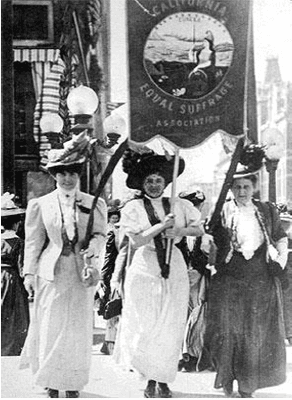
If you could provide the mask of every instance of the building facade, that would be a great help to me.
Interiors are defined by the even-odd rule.
[[[268,171],[269,166],[266,162],[266,168],[262,169],[260,182],[260,192],[263,200],[267,200],[271,197],[269,191],[274,190],[277,203],[292,203],[292,187],[291,183],[292,161],[291,153],[292,151],[292,127],[291,122],[292,100],[291,83],[283,81],[281,75],[277,57],[272,57],[267,59],[265,79],[263,83],[258,83],[257,87],[258,113],[258,125],[259,143],[266,145],[271,148],[272,167],[276,168],[275,173],[275,187],[271,189],[270,175]]]
[[[2,30],[2,46],[1,50],[2,68],[2,193],[8,192],[16,194],[20,204],[25,207],[30,198],[39,196],[51,191],[54,186],[52,179],[45,171],[43,161],[49,148],[55,147],[54,137],[45,135],[40,128],[40,119],[47,113],[58,113],[65,123],[59,137],[59,145],[70,137],[70,130],[75,120],[70,116],[66,101],[69,91],[81,83],[92,88],[99,96],[99,108],[93,118],[93,127],[91,135],[102,140],[104,136],[102,122],[106,116],[106,105],[108,101],[108,75],[107,66],[108,61],[107,2],[102,0],[33,0],[2,0],[1,4]],[[108,156],[99,148],[100,170],[105,167]]]
[[[79,83],[86,83],[86,69],[90,86],[98,93],[100,104],[98,112],[95,116],[93,136],[103,139],[104,135],[102,123],[106,116],[110,102],[110,77],[109,70],[110,60],[109,1],[104,0],[1,0],[2,16],[2,159],[2,193],[8,191],[17,195],[23,207],[31,197],[37,197],[52,190],[54,183],[48,174],[43,170],[43,159],[51,144],[49,138],[42,134],[39,124],[42,113],[47,111],[58,112],[67,122],[61,138],[66,139],[70,125],[66,108],[66,97],[70,89]],[[292,202],[292,185],[290,184],[292,172],[292,84],[282,80],[277,58],[273,57],[268,59],[265,79],[263,83],[257,82],[257,106],[258,142],[262,144],[276,145],[279,158],[277,163],[275,187],[277,202],[287,203]],[[215,172],[213,182],[197,182],[208,193],[212,200],[216,198],[222,186],[229,159],[224,152]],[[264,167],[260,179],[260,191],[262,199],[269,199],[270,176]],[[98,156],[101,161],[100,172],[104,169],[110,154],[100,147]],[[106,187],[107,197],[112,197],[110,184]]]

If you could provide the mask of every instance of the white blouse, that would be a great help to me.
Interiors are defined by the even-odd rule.
[[[252,202],[244,206],[240,205],[238,206],[237,229],[237,240],[242,252],[244,256],[247,260],[251,258],[254,254],[254,253],[260,246],[264,241],[264,236],[259,223],[256,217],[255,212],[255,207]]]
[[[145,209],[143,199],[136,199],[128,202],[122,210],[122,213],[120,223],[120,229],[128,235],[141,233],[151,227],[146,210]],[[177,198],[176,197],[174,205],[175,225],[176,227],[181,228],[189,226],[193,226],[195,227],[201,224],[201,212],[191,204],[188,200]],[[150,199],[158,218],[162,221],[165,216],[165,214],[162,202],[162,197],[155,199]],[[175,239],[176,243],[182,239],[180,237]]]
[[[58,196],[59,202],[63,216],[64,220],[64,224],[68,238],[71,240],[74,238],[75,230],[74,223],[77,218],[76,207],[75,202],[77,189],[75,189],[71,191],[65,191],[61,189],[61,188],[57,186],[58,192]]]

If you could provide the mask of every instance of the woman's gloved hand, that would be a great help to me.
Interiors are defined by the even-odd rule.
[[[93,267],[92,263],[93,255],[94,257],[94,252],[89,248],[90,249],[83,250],[79,253],[83,256],[84,264],[84,265],[81,276],[82,281],[85,286],[85,287],[96,286],[100,278],[100,277],[99,273],[97,269]]]
[[[97,284],[96,291],[98,294],[100,299],[103,299],[105,297],[106,289],[107,289],[105,284],[103,280],[104,279],[99,279]]]
[[[91,267],[85,266],[82,271],[82,281],[85,286],[85,287],[96,286],[99,280],[99,273],[97,269]]]
[[[111,293],[114,293],[116,290],[120,295],[121,293],[120,294],[121,283],[119,281],[111,279],[113,280],[110,281]]]
[[[288,239],[286,238],[282,238],[276,243],[277,255],[275,261],[279,263],[282,269],[284,269],[286,266],[288,258]]]
[[[35,287],[35,276],[31,274],[26,274],[24,278],[24,284],[25,288],[28,293],[28,299],[32,301],[34,297]]]
[[[162,223],[163,223],[164,229],[172,228],[174,226],[175,220],[174,215],[171,213],[170,213],[166,215]]]

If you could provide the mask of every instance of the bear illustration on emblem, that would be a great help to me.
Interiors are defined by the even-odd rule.
[[[224,78],[232,62],[234,50],[234,44],[231,36],[225,25],[216,19],[206,14],[194,12],[181,12],[169,15],[158,23],[151,31],[145,44],[144,53],[144,67],[149,77],[162,91],[179,99],[199,99],[211,93],[220,83]]]

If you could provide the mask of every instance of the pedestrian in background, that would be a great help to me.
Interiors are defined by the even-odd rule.
[[[25,214],[25,210],[16,206],[13,200],[14,196],[6,192],[1,198],[1,356],[19,356],[23,347],[27,334],[29,323],[29,309],[28,296],[23,283],[23,258],[24,240],[17,235],[18,228],[21,221]]]
[[[285,267],[287,259],[287,239],[276,208],[272,203],[259,201],[252,197],[256,191],[257,176],[256,169],[261,167],[255,161],[262,160],[261,151],[252,145],[243,152],[254,161],[245,167],[240,165],[233,178],[232,191],[235,199],[225,202],[219,220],[212,233],[218,250],[215,267],[217,272],[212,276],[208,297],[208,308],[205,344],[209,352],[216,371],[215,388],[223,387],[226,397],[233,396],[233,382],[237,380],[239,395],[244,398],[253,397],[253,392],[259,389],[282,384],[285,380],[286,372],[286,357],[284,337],[283,308],[281,283],[277,276]]]
[[[93,330],[93,310],[95,287],[99,277],[99,257],[105,244],[106,228],[106,206],[103,200],[99,199],[94,210],[94,219],[88,248],[81,254],[86,232],[93,196],[79,190],[80,178],[85,160],[85,156],[79,152],[80,144],[78,140],[66,145],[71,149],[70,155],[66,149],[54,149],[49,152],[47,168],[56,181],[56,190],[42,197],[30,200],[28,204],[25,225],[25,243],[24,264],[25,286],[29,293],[35,292],[34,305],[32,312],[32,319],[27,339],[21,357],[21,369],[30,366],[37,385],[47,388],[48,397],[57,398],[61,390],[66,392],[66,398],[79,397],[80,390],[88,383],[91,358]],[[91,266],[84,266],[91,262]]]
[[[102,315],[104,315],[106,304],[111,300],[111,296],[115,294],[111,292],[110,282],[115,268],[115,262],[118,255],[119,241],[119,229],[118,225],[120,218],[120,210],[116,207],[112,206],[108,208],[108,218],[107,237],[105,254],[103,266],[101,272],[101,280],[98,284],[104,292],[102,300],[103,306]],[[119,316],[115,316],[107,320],[106,325],[105,340],[100,350],[103,353],[107,355],[112,355],[117,331]]]
[[[200,212],[196,209],[186,200],[176,198],[174,206],[174,215],[170,214],[170,203],[168,198],[163,197],[164,189],[172,180],[174,164],[174,157],[168,157],[149,152],[141,154],[129,150],[125,153],[123,161],[123,169],[128,175],[126,183],[129,188],[142,191],[142,198],[129,201],[122,210],[120,224],[121,234],[128,235],[130,244],[135,250],[131,263],[127,269],[124,287],[124,295],[123,308],[114,353],[114,357],[117,363],[135,371],[148,382],[143,397],[156,397],[156,388],[160,397],[173,397],[167,384],[175,380],[187,313],[187,307],[189,296],[189,287],[186,264],[181,252],[177,247],[173,246],[170,265],[166,263],[165,254],[166,238],[172,238],[176,244],[183,236],[199,235],[203,233],[200,218]],[[184,166],[184,160],[179,159],[179,174],[183,172]]]
[[[205,321],[207,292],[210,278],[210,271],[206,267],[208,260],[208,256],[201,250],[202,236],[197,237],[184,237],[177,246],[186,248],[188,271],[190,286],[190,294],[188,312],[188,320],[186,326],[182,352],[182,358],[180,359],[178,369],[189,372],[193,371],[197,371],[206,367],[206,361],[203,360],[203,344],[206,319]],[[180,192],[179,197],[189,201],[201,212],[206,198],[202,191],[198,190],[193,192]]]

